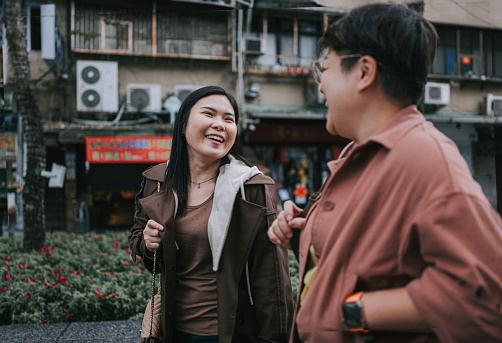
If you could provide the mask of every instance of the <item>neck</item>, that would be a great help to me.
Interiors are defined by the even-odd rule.
[[[387,124],[391,120],[394,115],[407,106],[412,104],[406,100],[397,100],[388,98],[384,101],[380,100],[383,98],[378,99],[375,101],[370,101],[365,103],[366,105],[359,117],[359,123],[362,123],[356,133],[354,140],[357,143],[361,142],[375,134]]]
[[[191,181],[195,183],[201,183],[216,176],[217,175],[220,163],[220,160],[217,160],[210,164],[202,164],[195,161],[190,160],[189,163],[190,174],[189,176]]]

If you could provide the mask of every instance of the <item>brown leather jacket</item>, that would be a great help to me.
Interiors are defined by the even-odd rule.
[[[258,174],[245,183],[246,201],[237,195],[235,202],[231,221],[217,273],[219,343],[272,342],[287,342],[292,323],[293,301],[288,262],[288,254],[286,250],[271,243],[267,236],[267,229],[276,217],[276,209],[266,184],[274,184],[271,178]],[[136,197],[136,211],[129,239],[133,260],[137,254],[141,256],[147,269],[151,272],[153,267],[152,254],[146,249],[142,234],[148,220],[153,219],[165,227],[161,233],[162,246],[157,263],[157,270],[161,273],[162,327],[164,334],[164,341],[172,342],[174,291],[176,276],[176,248],[175,244],[174,197],[171,191],[166,195],[163,185],[166,168],[166,162],[145,170],[142,186]],[[246,283],[245,268],[247,260],[249,265],[251,289],[254,305],[251,305]]]

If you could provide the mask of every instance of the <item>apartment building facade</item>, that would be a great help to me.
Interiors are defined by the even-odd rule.
[[[242,154],[277,181],[273,191],[278,204],[287,197],[302,205],[310,193],[316,190],[327,176],[326,161],[336,157],[347,142],[326,132],[324,128],[326,107],[312,76],[310,65],[317,58],[316,41],[328,25],[342,16],[350,6],[344,1],[259,1],[224,0],[118,1],[72,0],[36,1],[26,2],[24,11],[33,87],[43,119],[48,169],[54,163],[65,168],[63,188],[48,188],[46,194],[48,228],[74,230],[80,204],[88,208],[91,228],[130,227],[134,210],[133,197],[140,187],[142,169],[168,159],[174,114],[188,92],[203,85],[220,85],[235,95],[241,107],[240,146]],[[502,205],[500,183],[496,176],[501,169],[499,102],[502,91],[502,27],[475,23],[446,21],[425,1],[414,1],[410,2],[437,26],[441,41],[427,88],[423,108],[425,115],[457,143],[494,207]],[[4,39],[3,57],[5,92],[10,97],[8,48]],[[18,134],[14,107],[9,104],[8,120],[13,136]]]

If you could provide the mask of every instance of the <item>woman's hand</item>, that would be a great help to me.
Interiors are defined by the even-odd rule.
[[[160,232],[164,230],[163,226],[158,223],[155,221],[150,219],[147,223],[145,228],[143,231],[143,235],[147,249],[153,252],[159,248],[161,243]]]
[[[284,210],[279,214],[270,227],[267,233],[270,241],[276,244],[279,244],[285,248],[292,250],[291,249],[290,239],[293,235],[292,229],[303,229],[305,222],[305,218],[296,218],[302,213],[302,209],[298,207],[291,201],[286,201],[284,204]]]

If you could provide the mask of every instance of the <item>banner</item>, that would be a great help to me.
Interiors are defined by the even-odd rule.
[[[133,136],[129,137],[122,136],[118,137],[103,137],[89,136],[85,138],[86,144],[86,161],[90,163],[154,163],[165,162],[170,158],[172,136],[140,137]]]

